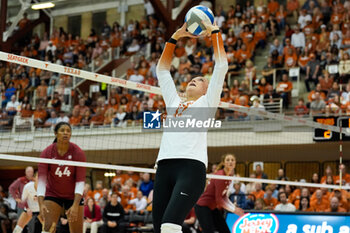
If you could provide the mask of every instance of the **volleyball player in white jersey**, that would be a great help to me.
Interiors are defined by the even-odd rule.
[[[182,232],[181,226],[186,216],[194,205],[204,190],[206,178],[207,156],[207,131],[203,132],[164,132],[162,138],[160,149],[157,160],[157,169],[154,188],[153,209],[153,217],[154,231],[157,233],[177,233]],[[173,55],[177,40],[183,37],[194,37],[186,31],[186,23],[174,33],[168,43],[166,44],[161,57],[157,66],[157,76],[162,93],[167,109],[168,115],[173,115],[179,118],[184,117],[180,114],[195,108],[217,108],[219,103],[223,84],[228,67],[227,59],[219,29],[216,25],[206,24],[203,22],[212,40],[214,50],[215,62],[214,71],[210,82],[203,77],[195,77],[188,84],[186,90],[186,101],[182,101],[178,95],[172,78],[170,74],[170,68]]]
[[[14,233],[21,233],[24,227],[29,223],[32,218],[33,217],[38,215],[40,210],[39,207],[37,196],[37,192],[38,174],[36,173],[34,181],[32,181],[28,183],[24,186],[21,199],[24,204],[26,202],[28,207],[25,210],[20,216],[17,222],[17,224],[13,232]],[[37,229],[35,229],[35,232],[41,232],[41,228]]]

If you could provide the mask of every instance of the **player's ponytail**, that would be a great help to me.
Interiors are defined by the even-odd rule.
[[[54,127],[54,131],[56,135],[58,131],[62,126],[67,125],[71,130],[71,125],[67,122],[60,122]],[[53,142],[53,143],[57,143],[57,138],[56,136]]]

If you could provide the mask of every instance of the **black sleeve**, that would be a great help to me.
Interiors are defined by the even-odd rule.
[[[109,212],[109,204],[107,204],[104,209],[102,219],[103,217],[103,222],[107,222],[108,221],[107,214],[108,210]]]

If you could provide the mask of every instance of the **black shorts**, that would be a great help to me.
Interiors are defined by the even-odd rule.
[[[74,200],[71,200],[60,198],[48,196],[47,196],[43,199],[46,200],[52,201],[56,203],[62,207],[66,210],[70,208],[73,204]],[[79,204],[81,206],[85,205],[84,204],[84,199],[82,198]]]

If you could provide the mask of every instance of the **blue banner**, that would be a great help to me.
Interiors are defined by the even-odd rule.
[[[228,213],[226,219],[227,225],[232,233],[350,233],[350,216],[340,215],[324,215],[298,214],[262,213],[248,213],[239,218],[236,214]]]

